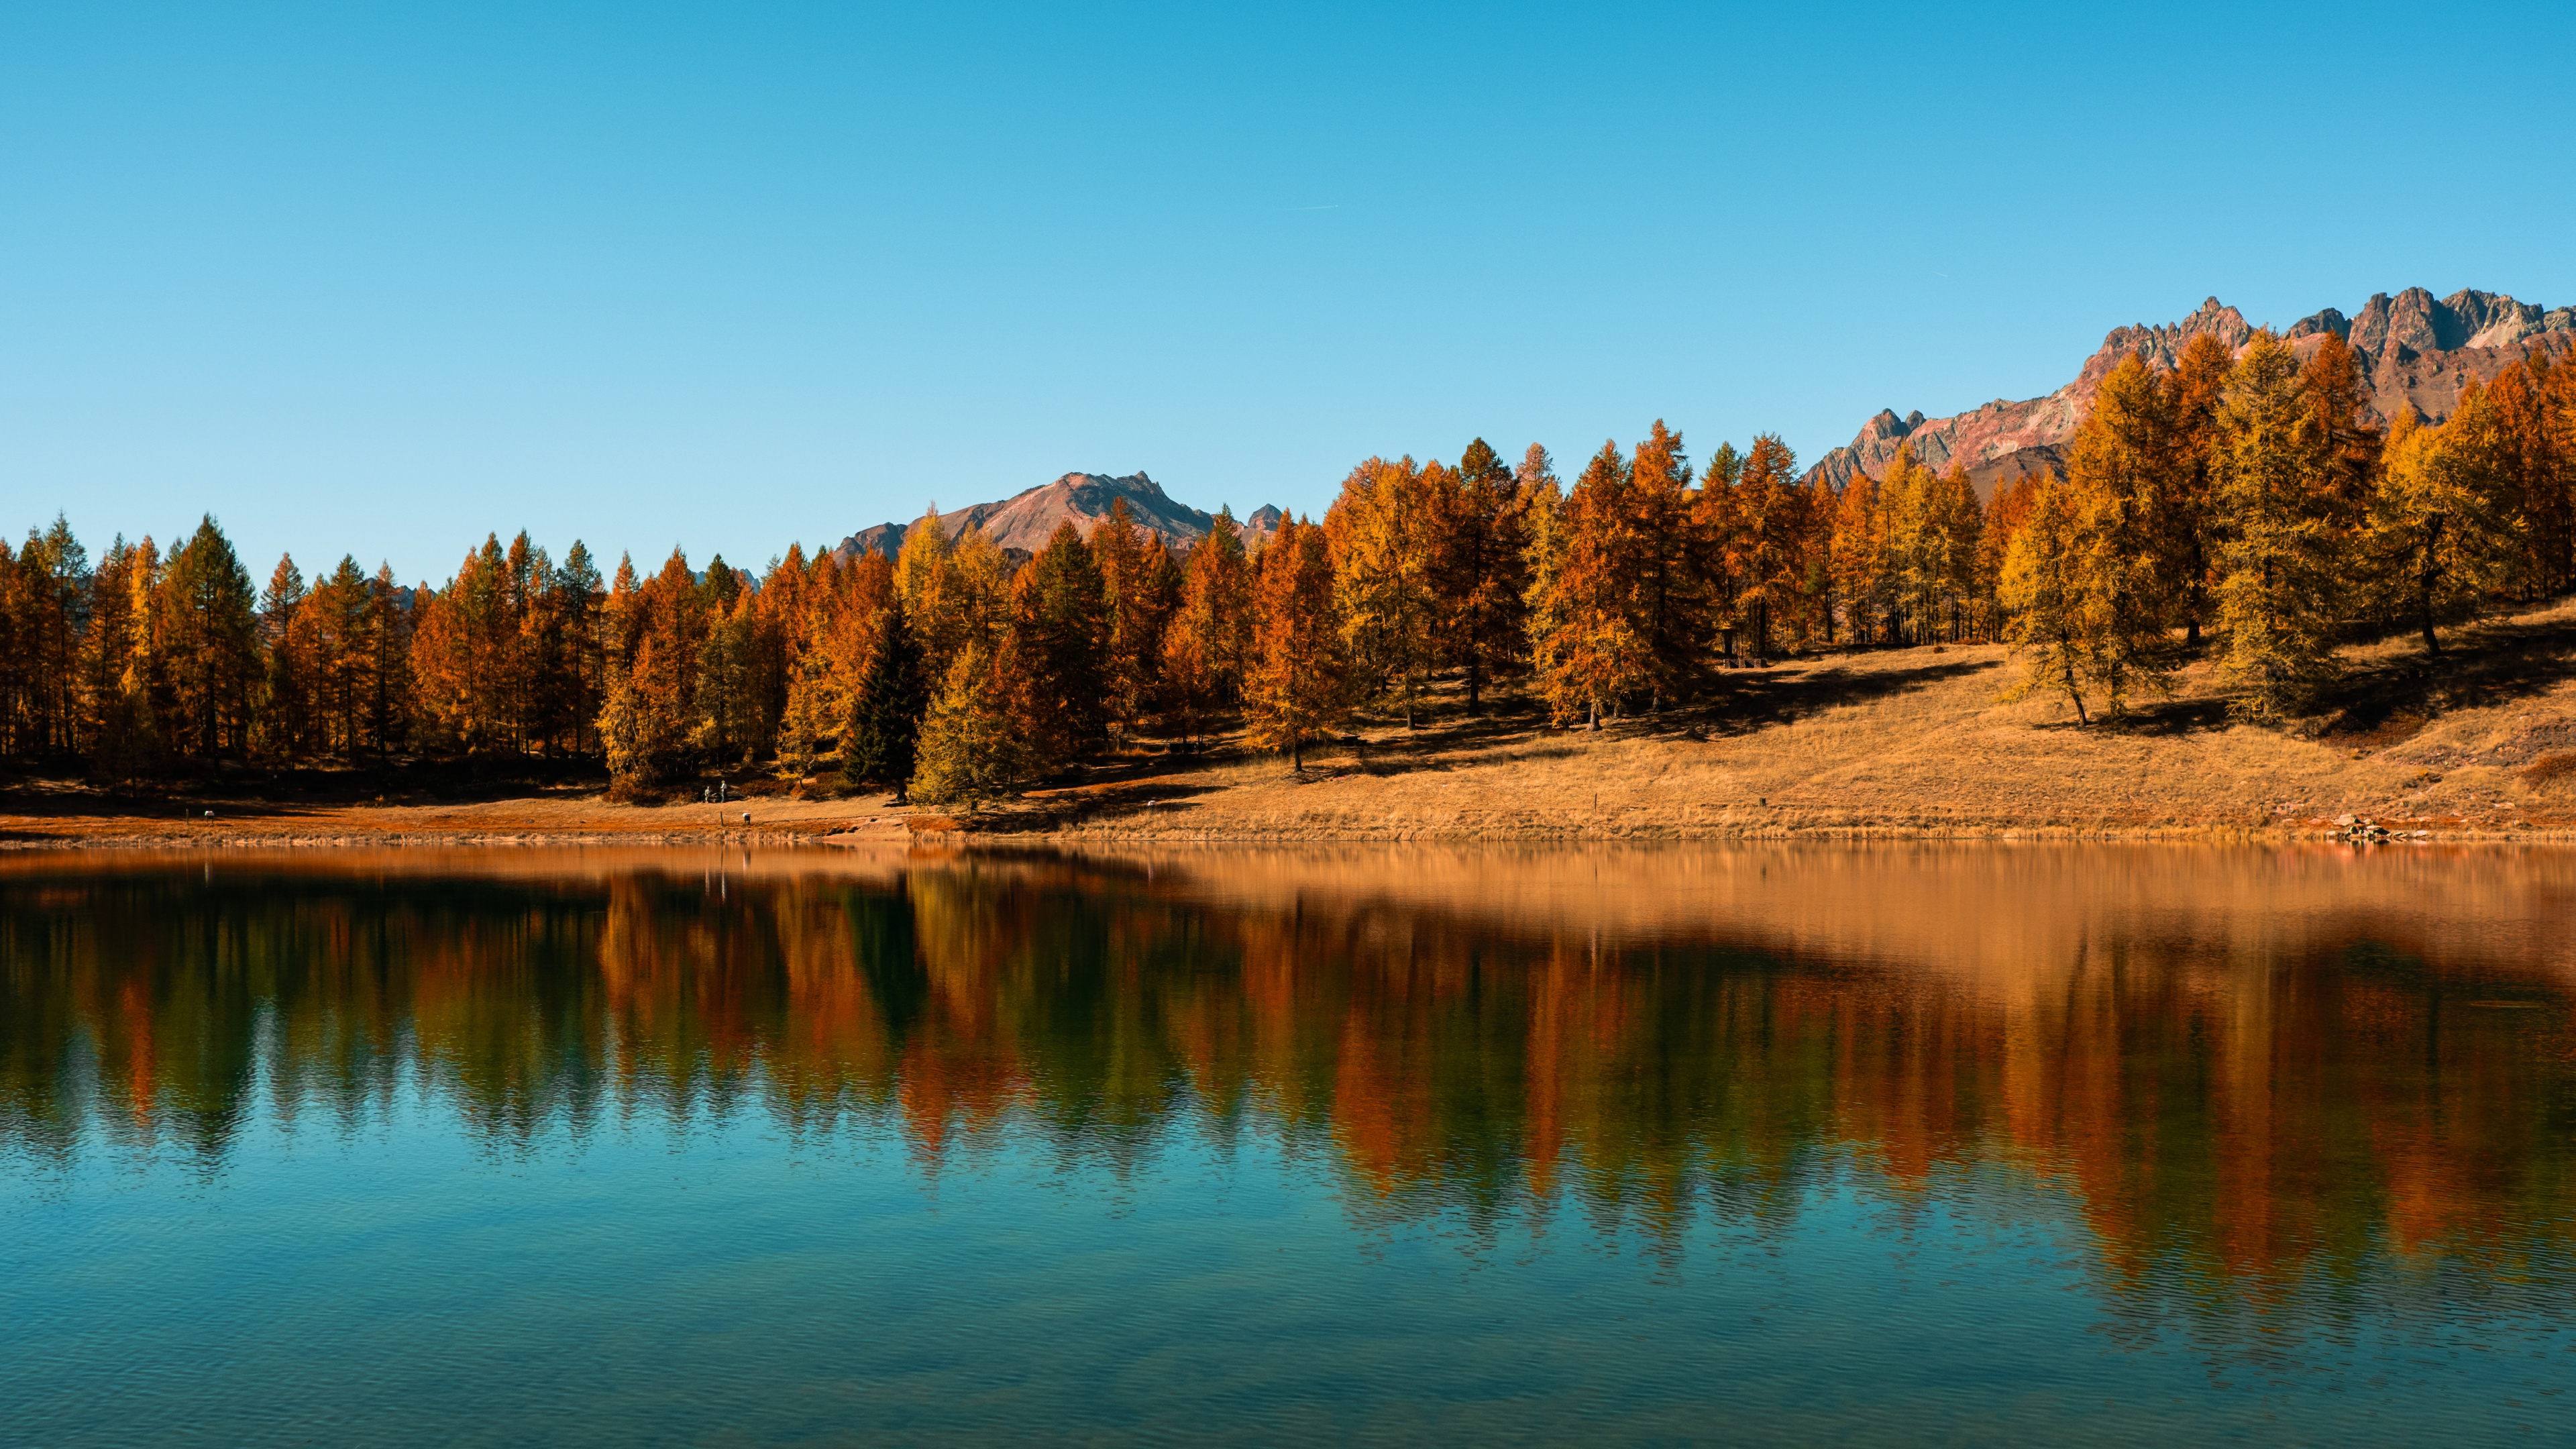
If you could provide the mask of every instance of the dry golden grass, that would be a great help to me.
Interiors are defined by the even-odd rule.
[[[1420,732],[1363,720],[1364,744],[1311,751],[1302,775],[1276,757],[1245,756],[1036,794],[1011,824],[1061,837],[1330,839],[1660,837],[1796,834],[2193,833],[2329,828],[2347,814],[2405,829],[2524,834],[2576,826],[2576,802],[2521,769],[2547,748],[2576,742],[2576,604],[2463,631],[2440,666],[2428,669],[2414,640],[2392,640],[2347,651],[2348,679],[2318,717],[2278,729],[2230,723],[2215,664],[2203,659],[2182,672],[2177,693],[2120,724],[2078,728],[2061,701],[1999,702],[2018,666],[1998,645],[1839,654],[1722,676],[1713,698],[1663,718],[1623,721],[1600,733],[1552,730],[1524,703],[1488,723],[1446,717]]]
[[[193,800],[136,810],[76,789],[17,792],[0,805],[0,844],[333,844],[935,841],[961,832],[1039,835],[1055,841],[1652,839],[1757,836],[2211,835],[2332,830],[2346,816],[2450,835],[2545,835],[2575,831],[2576,709],[2576,602],[2458,632],[2437,664],[2409,637],[2346,650],[2347,677],[2314,718],[2275,728],[2231,724],[2215,666],[2203,659],[2182,672],[2177,693],[2120,724],[2078,728],[2061,702],[1999,702],[2019,671],[2002,647],[1976,646],[1836,654],[1722,675],[1708,698],[1658,718],[1620,721],[1600,733],[1551,729],[1527,700],[1508,697],[1489,719],[1466,721],[1446,699],[1418,732],[1381,718],[1356,723],[1365,743],[1312,750],[1303,773],[1225,740],[1202,762],[1137,752],[1001,809],[965,815],[897,808],[884,797],[633,805],[568,790],[474,804],[311,805]]]

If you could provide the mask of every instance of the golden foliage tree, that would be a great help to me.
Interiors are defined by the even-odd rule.
[[[1421,694],[1437,655],[1435,642],[1438,497],[1451,486],[1445,467],[1435,461],[1426,470],[1408,457],[1392,462],[1372,456],[1349,474],[1322,527],[1332,549],[1336,600],[1354,673],[1402,711],[1407,728],[1414,728]]]
[[[1443,657],[1461,671],[1469,715],[1481,713],[1486,690],[1494,679],[1517,668],[1526,652],[1527,536],[1523,493],[1513,472],[1481,437],[1469,444],[1438,500],[1439,537],[1434,574]]]
[[[1562,499],[1544,502],[1533,512],[1532,621],[1534,660],[1540,687],[1558,723],[1583,715],[1595,730],[1623,697],[1646,685],[1650,678],[1647,644],[1634,627],[1629,608],[1637,555],[1630,466],[1613,440],[1596,453]]]
[[[1013,680],[1014,721],[1040,768],[1050,770],[1098,747],[1106,739],[1105,651],[1109,627],[1107,594],[1098,564],[1074,523],[1061,522],[1047,545],[1012,579],[1006,647],[997,656]]]
[[[2220,444],[2215,499],[2225,532],[2218,558],[2217,614],[2228,641],[2222,667],[2246,690],[2236,708],[2248,719],[2274,719],[2302,706],[2337,669],[2332,645],[2342,591],[2338,533],[2331,522],[2340,487],[2340,444],[2300,385],[2298,365],[2289,347],[2267,331],[2256,334],[2235,367],[2219,412]]]
[[[1037,767],[1013,715],[1014,702],[1023,693],[1011,675],[1008,642],[999,651],[979,638],[971,638],[951,662],[941,688],[924,717],[918,740],[917,762],[908,793],[917,804],[965,805],[974,810],[1007,794]]]
[[[1162,659],[1166,696],[1174,727],[1185,742],[1195,743],[1208,732],[1213,714],[1240,697],[1251,647],[1251,574],[1239,530],[1229,511],[1220,511],[1209,534],[1191,549],[1182,583],[1181,599],[1164,637]]]
[[[2014,535],[2003,564],[2000,597],[2009,617],[2004,637],[2023,658],[2023,678],[2005,697],[2013,700],[2042,692],[2062,694],[2074,710],[2079,726],[2091,723],[2083,692],[2088,660],[2087,607],[2079,571],[2083,550],[2081,505],[2073,488],[2053,475],[2035,486],[2027,517]]]
[[[1279,529],[1261,553],[1254,585],[1254,663],[1245,682],[1245,711],[1250,741],[1257,747],[1289,753],[1293,769],[1302,771],[1302,751],[1307,745],[1330,737],[1348,713],[1351,671],[1346,631],[1336,617],[1334,563],[1323,528],[1283,517]]]
[[[2502,456],[2510,449],[2509,428],[2492,390],[2473,387],[2464,393],[2458,411],[2440,427],[2419,426],[2410,408],[2401,413],[2385,442],[2385,460],[2368,507],[2368,551],[2379,560],[2392,613],[2416,623],[2428,656],[2441,653],[2438,626],[2472,617],[2507,582],[2523,541],[2524,519],[2514,506],[2512,483]]]
[[[2108,374],[2070,443],[2067,481],[2077,509],[2075,583],[2080,599],[2087,674],[2098,686],[2110,716],[2120,718],[2135,692],[2170,693],[2172,676],[2166,617],[2172,591],[2160,576],[2159,504],[2171,492],[2167,474],[2174,464],[2167,394],[2134,352]]]

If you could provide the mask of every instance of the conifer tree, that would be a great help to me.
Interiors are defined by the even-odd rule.
[[[1350,686],[1346,633],[1335,614],[1335,584],[1329,544],[1321,528],[1285,517],[1262,554],[1255,583],[1254,620],[1255,662],[1244,687],[1249,739],[1255,746],[1289,753],[1293,770],[1301,771],[1304,746],[1329,737],[1347,715]]]
[[[139,631],[144,611],[141,601],[154,593],[147,547],[129,546],[121,535],[114,539],[90,580],[87,628],[79,642],[78,668],[81,732],[94,774],[111,781],[128,782],[149,771],[156,748],[148,701],[134,685],[143,645]]]
[[[926,706],[918,647],[898,594],[875,612],[875,633],[864,676],[850,702],[843,754],[843,775],[853,785],[880,784],[901,789],[913,778],[917,762],[916,744]]]
[[[2016,531],[2004,561],[2000,594],[2009,618],[2004,637],[2023,657],[2023,679],[2004,697],[2013,701],[2041,692],[2063,694],[2075,712],[2079,728],[2091,722],[2082,690],[2088,657],[2086,605],[2080,573],[2082,522],[2080,504],[2071,486],[2053,476],[2037,485],[2025,524]]]
[[[1461,670],[1469,715],[1480,714],[1489,682],[1513,668],[1526,653],[1526,532],[1520,490],[1512,471],[1481,437],[1467,447],[1457,468],[1447,474],[1450,486],[1442,500],[1434,581],[1445,658]]]
[[[1755,655],[1768,657],[1775,630],[1786,624],[1793,631],[1800,627],[1806,602],[1813,498],[1797,481],[1795,455],[1777,435],[1763,433],[1745,456],[1739,482],[1730,491],[1736,516],[1726,531],[1730,536],[1726,565],[1736,580],[1734,612],[1750,628]]]
[[[1595,454],[1564,499],[1538,512],[1532,589],[1534,661],[1541,689],[1558,723],[1583,715],[1595,731],[1623,697],[1651,682],[1648,643],[1637,631],[1631,608],[1638,553],[1629,464],[1612,440]]]
[[[1629,470],[1627,537],[1632,555],[1628,576],[1629,627],[1643,645],[1644,684],[1656,709],[1694,684],[1712,627],[1711,596],[1690,486],[1693,478],[1680,435],[1658,418],[1646,440],[1637,445]]]
[[[2225,532],[2218,558],[2217,616],[2228,637],[2224,669],[2247,690],[2236,710],[2247,719],[2273,720],[2301,706],[2337,666],[2332,646],[2339,586],[2339,539],[2326,511],[2337,494],[2339,447],[2300,386],[2296,358],[2276,335],[2258,332],[2236,365],[2221,407],[2216,501]]]
[[[2081,596],[2087,675],[2098,685],[2109,715],[2120,718],[2135,691],[2171,692],[2171,673],[2165,612],[2172,595],[2159,576],[2158,504],[2171,493],[2167,473],[2174,463],[2167,395],[2134,352],[2108,374],[2070,443],[2068,481],[2077,513],[2076,586]]]
[[[966,805],[972,810],[1003,796],[1036,768],[1024,738],[1011,718],[1013,700],[1020,692],[1010,674],[1007,642],[1000,654],[980,639],[970,639],[951,665],[941,689],[925,714],[918,739],[918,757],[908,794],[916,804]]]
[[[1434,626],[1437,601],[1434,589],[1437,495],[1447,486],[1446,469],[1435,461],[1429,474],[1409,457],[1393,462],[1372,456],[1349,474],[1323,525],[1332,553],[1336,601],[1354,674],[1402,711],[1408,729],[1415,727],[1421,692],[1435,658]]]
[[[255,588],[229,542],[208,515],[187,542],[172,553],[162,583],[161,633],[157,640],[169,691],[170,742],[180,757],[203,766],[242,749],[248,741],[262,669],[258,649]]]
[[[400,592],[388,565],[383,563],[369,584],[365,624],[367,656],[364,746],[381,762],[409,744],[417,703],[411,669],[411,611],[402,606]],[[415,589],[414,600],[423,592]]]
[[[1238,529],[1228,509],[1220,511],[1209,534],[1191,549],[1183,579],[1181,601],[1166,633],[1162,655],[1165,683],[1175,729],[1184,741],[1195,742],[1205,736],[1214,712],[1240,697],[1251,638],[1251,589],[1249,567]]]
[[[309,594],[303,607],[304,627],[311,641],[313,726],[312,747],[319,752],[355,759],[362,739],[367,672],[372,660],[366,625],[370,588],[368,579],[350,555],[345,554],[330,576]]]
[[[308,752],[314,651],[309,619],[298,620],[308,594],[302,573],[289,554],[281,556],[261,601],[260,630],[266,654],[265,685],[259,720],[262,742],[270,756],[289,760]]]
[[[2508,578],[2520,546],[2524,521],[2513,505],[2511,481],[2499,464],[2505,424],[2489,390],[2470,386],[2453,416],[2438,428],[2419,425],[2411,408],[2402,409],[2387,437],[2385,465],[2379,472],[2368,512],[2368,550],[2381,564],[2394,613],[2417,624],[2427,655],[2441,654],[2437,626],[2470,618]]]
[[[1844,609],[1849,642],[1865,647],[1878,640],[1880,622],[1888,616],[1886,545],[1881,507],[1882,485],[1865,473],[1857,473],[1845,484],[1836,502],[1830,547],[1830,566],[1836,594]]]
[[[1104,667],[1106,715],[1111,728],[1123,739],[1151,711],[1160,685],[1163,637],[1176,601],[1178,577],[1158,536],[1141,532],[1133,522],[1124,497],[1113,501],[1110,516],[1096,528],[1089,542],[1102,579],[1106,610]]]
[[[2164,488],[2157,510],[2160,585],[2186,627],[2185,647],[2199,648],[2204,627],[2214,616],[2210,591],[2216,551],[2216,480],[2224,448],[2218,414],[2235,360],[2226,344],[2209,332],[2195,334],[2186,344],[2173,372],[2161,379],[2173,459],[2161,478]]]
[[[1108,631],[1106,590],[1095,558],[1076,527],[1069,520],[1059,525],[1049,542],[1011,582],[1008,648],[997,657],[1012,668],[1014,719],[1040,768],[1050,770],[1098,748],[1106,738],[1104,657]]]

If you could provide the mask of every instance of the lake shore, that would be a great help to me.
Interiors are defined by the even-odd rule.
[[[1829,653],[1726,672],[1692,705],[1591,730],[1555,728],[1523,697],[1471,719],[1451,696],[1434,695],[1416,730],[1384,717],[1355,721],[1355,740],[1308,750],[1302,771],[1225,738],[1190,756],[1148,741],[1065,780],[976,813],[914,809],[882,795],[800,799],[774,793],[726,803],[623,804],[592,788],[558,787],[475,801],[343,802],[225,798],[219,790],[135,802],[67,785],[22,785],[0,796],[0,848],[893,842],[965,836],[1022,842],[2089,838],[2094,839],[2316,838],[2346,835],[2357,821],[2446,841],[2576,838],[2576,604],[2462,630],[2438,663],[2406,639],[2346,651],[2346,677],[2320,715],[2276,728],[2231,723],[2214,661],[2200,657],[2180,671],[2175,692],[2118,722],[2079,727],[2061,699],[2001,700],[2019,669],[1998,645]]]

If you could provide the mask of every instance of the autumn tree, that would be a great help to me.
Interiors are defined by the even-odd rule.
[[[320,651],[304,577],[290,555],[282,555],[261,598],[259,628],[267,664],[257,730],[264,752],[280,760],[301,757],[314,749],[317,674]]]
[[[1755,655],[1768,657],[1775,628],[1800,629],[1808,599],[1809,550],[1814,526],[1813,497],[1797,480],[1795,455],[1778,436],[1760,434],[1745,457],[1738,483],[1730,490],[1733,518],[1725,526],[1726,566],[1735,579],[1734,613],[1750,631]]]
[[[2036,485],[2026,522],[2017,530],[2004,561],[2000,597],[2009,617],[2004,637],[2023,658],[2024,676],[2005,698],[2020,699],[2035,693],[2062,693],[2075,712],[2079,726],[2091,723],[2083,692],[2088,663],[2087,610],[2080,570],[2083,553],[2081,505],[2073,487],[2053,476]]]
[[[2299,367],[2289,347],[2267,330],[2255,335],[2232,374],[2219,414],[2221,445],[2215,498],[2225,531],[2218,558],[2217,616],[2228,637],[2224,669],[2247,690],[2237,709],[2247,718],[2274,719],[2305,703],[2316,687],[2336,671],[2332,647],[2340,585],[2339,544],[2329,510],[2338,488],[2339,442],[2321,423],[2299,383]]]
[[[2159,575],[2158,505],[2170,492],[2167,474],[2175,462],[2167,395],[2134,352],[2108,373],[2069,445],[2067,482],[2077,512],[2075,581],[2080,596],[2087,674],[2098,686],[2109,714],[2117,720],[2136,691],[2171,692],[2171,665],[2166,616],[2172,597]]]
[[[168,695],[166,739],[177,757],[202,766],[247,746],[263,669],[259,651],[255,587],[229,541],[208,515],[187,542],[172,552],[160,584],[159,633],[145,645],[158,653]]]
[[[2216,549],[2216,481],[2225,448],[2218,414],[2235,363],[2229,347],[2217,337],[2204,331],[2187,341],[2172,373],[2161,379],[2171,453],[2156,511],[2159,580],[2186,629],[2185,647],[2197,649],[2214,611],[2210,592]]]
[[[629,796],[668,784],[694,767],[693,738],[703,721],[695,694],[699,656],[707,634],[704,602],[683,553],[676,548],[661,570],[649,580],[636,584],[631,565],[621,567],[620,588],[612,588],[612,623],[623,636],[613,652],[599,727],[615,792]]]
[[[1495,678],[1514,669],[1526,653],[1526,528],[1520,488],[1513,472],[1482,438],[1469,444],[1455,470],[1448,470],[1437,502],[1438,540],[1432,574],[1443,660],[1461,670],[1469,715],[1481,714],[1486,690]]]
[[[1245,710],[1252,744],[1290,754],[1293,770],[1302,771],[1302,749],[1331,735],[1347,714],[1350,685],[1346,630],[1335,616],[1336,591],[1330,547],[1322,528],[1285,517],[1259,558],[1254,597],[1254,663],[1245,683]]]
[[[1711,599],[1691,492],[1692,474],[1680,435],[1659,419],[1635,450],[1628,468],[1625,582],[1630,629],[1643,647],[1644,684],[1654,707],[1686,691],[1698,676],[1711,630]]]
[[[918,758],[908,793],[915,804],[966,805],[972,810],[1003,796],[1037,768],[1025,738],[1012,718],[1014,703],[1023,693],[996,650],[979,638],[970,638],[951,664],[939,692],[927,711],[918,738]]]
[[[1439,496],[1450,487],[1446,468],[1436,461],[1426,470],[1407,457],[1392,462],[1372,456],[1348,474],[1322,526],[1332,554],[1336,604],[1355,681],[1365,681],[1370,694],[1392,703],[1403,715],[1407,728],[1415,728],[1422,690],[1436,658],[1434,584]]]
[[[1561,501],[1544,502],[1533,513],[1531,596],[1534,659],[1539,685],[1558,723],[1582,715],[1596,731],[1621,698],[1647,685],[1653,676],[1647,640],[1640,636],[1630,605],[1640,551],[1630,466],[1613,440],[1596,453]]]
[[[2439,626],[2471,617],[2507,580],[2521,545],[2524,519],[2515,507],[2511,480],[2499,455],[2511,447],[2491,390],[2471,386],[2453,416],[2440,427],[2419,426],[2411,408],[2402,409],[2385,442],[2385,456],[2368,509],[2367,551],[2376,561],[2395,615],[2412,617],[2428,655],[2440,655]]]
[[[1162,655],[1166,697],[1177,733],[1186,741],[1197,741],[1208,731],[1213,713],[1239,698],[1251,649],[1251,574],[1238,528],[1229,511],[1220,510],[1208,535],[1192,547],[1183,576],[1180,603],[1165,633]]]
[[[1114,500],[1110,514],[1095,530],[1089,542],[1101,576],[1106,610],[1104,653],[1105,709],[1111,728],[1123,739],[1154,709],[1160,692],[1164,638],[1179,601],[1181,577],[1160,537],[1136,528],[1124,498]]]
[[[1041,769],[1052,769],[1098,748],[1106,739],[1105,653],[1108,631],[1108,602],[1097,560],[1071,520],[1061,523],[1046,545],[1011,581],[1009,627],[996,664],[1012,677],[1014,719]]]
[[[1894,611],[1887,543],[1883,530],[1882,485],[1863,471],[1848,479],[1835,502],[1834,519],[1830,532],[1829,565],[1836,596],[1843,608],[1849,641],[1862,647],[1876,643]],[[1912,467],[1910,453],[1902,454],[1906,467]]]

